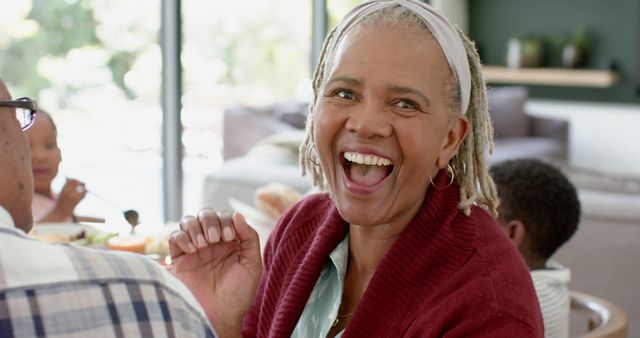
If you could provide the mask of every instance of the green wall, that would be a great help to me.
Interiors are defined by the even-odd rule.
[[[609,88],[585,88],[550,86],[529,86],[531,97],[543,98],[627,102],[640,103],[640,63],[640,0],[469,0],[469,36],[477,42],[483,62],[488,65],[505,65],[506,44],[509,38],[529,35],[544,38],[546,50],[545,62],[547,66],[560,66],[560,52],[553,42],[554,37],[569,36],[579,27],[585,27],[594,38],[586,68],[598,68],[602,60],[606,58],[614,62],[621,78],[617,84]]]

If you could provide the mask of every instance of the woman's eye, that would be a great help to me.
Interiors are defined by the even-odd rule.
[[[348,100],[352,100],[356,98],[355,97],[354,93],[348,90],[338,90],[335,95],[340,98]]]
[[[414,102],[406,100],[401,100],[396,103],[396,107],[403,109],[412,110],[418,109],[417,105]]]

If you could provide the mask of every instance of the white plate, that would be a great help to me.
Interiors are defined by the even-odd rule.
[[[73,223],[40,223],[33,226],[32,230],[29,232],[29,236],[47,243],[73,243],[75,238],[79,237],[84,231],[84,237],[92,236],[92,237],[104,235],[108,237],[108,234],[88,225]],[[88,246],[94,246],[93,243]],[[98,247],[100,243],[96,243]]]

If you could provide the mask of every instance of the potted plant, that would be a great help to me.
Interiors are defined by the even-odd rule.
[[[531,36],[527,36],[525,37],[513,38],[509,39],[507,49],[507,66],[510,68],[537,67],[541,66],[543,61],[544,51],[542,40],[539,38]]]
[[[588,51],[592,43],[592,39],[588,31],[583,27],[577,29],[572,36],[565,41],[562,47],[562,65],[566,68],[578,68],[583,67],[586,63],[588,55]]]

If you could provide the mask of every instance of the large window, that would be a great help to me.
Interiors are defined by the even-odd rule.
[[[328,28],[329,30],[334,28],[349,10],[359,3],[360,3],[364,0],[326,0],[327,5],[328,19]]]
[[[160,103],[162,58],[158,39],[160,26],[161,0],[130,1],[126,0],[14,0],[0,12],[0,75],[15,96],[30,96],[36,98],[41,106],[50,112],[58,125],[59,143],[64,155],[60,175],[54,182],[54,188],[60,188],[66,176],[84,180],[90,193],[77,209],[79,213],[110,217],[126,209],[138,209],[142,223],[162,223],[162,114]],[[202,181],[205,175],[217,169],[222,163],[222,112],[227,107],[240,104],[258,105],[309,96],[309,70],[311,3],[306,1],[292,0],[240,0],[231,2],[209,1],[183,1],[183,49],[182,58],[184,91],[182,112],[184,159],[184,212],[195,212],[200,205]]]
[[[109,217],[120,214],[121,210],[131,208],[139,211],[143,220],[158,221],[160,216],[161,189],[159,176],[161,167],[160,156],[160,142],[161,110],[159,103],[161,54],[157,39],[160,22],[160,0],[130,1],[122,0],[13,0],[0,13],[0,75],[7,83],[14,96],[31,96],[38,100],[41,107],[49,111],[58,125],[59,143],[63,156],[59,177],[54,182],[54,187],[61,187],[66,177],[73,177],[85,181],[90,192],[78,208],[78,213]]]
[[[193,212],[200,205],[202,180],[206,174],[211,172],[222,163],[222,121],[224,108],[236,105],[264,105],[286,100],[305,98],[309,95],[309,70],[311,3],[307,1],[293,0],[237,0],[233,1],[183,1],[183,48],[182,59],[184,86],[182,121],[184,125],[183,138],[185,153],[184,169],[185,173],[185,212]]]

